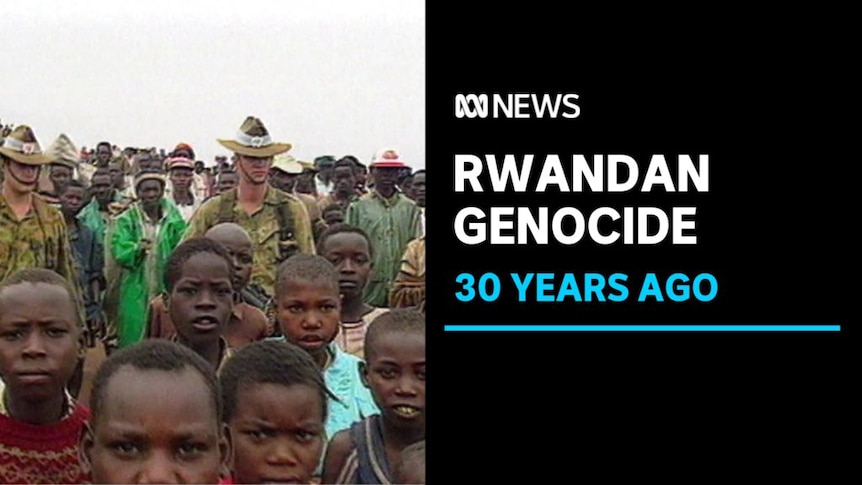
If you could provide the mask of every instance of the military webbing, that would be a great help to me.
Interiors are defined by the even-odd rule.
[[[293,213],[290,209],[288,198],[279,197],[279,201],[276,205],[276,212],[279,228],[279,262],[283,261],[297,252],[299,248],[296,242],[293,229],[294,225]],[[236,222],[234,209],[237,199],[237,189],[234,188],[219,195],[218,223],[231,222]]]

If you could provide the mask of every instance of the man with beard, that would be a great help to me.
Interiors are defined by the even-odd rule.
[[[362,228],[368,235],[373,245],[373,274],[365,289],[364,299],[369,305],[380,307],[388,307],[388,296],[398,272],[402,256],[409,242],[421,234],[420,220],[421,216],[418,206],[397,190],[396,183],[400,172],[406,166],[395,149],[383,149],[375,155],[371,164],[371,174],[374,184],[370,192],[359,200],[349,204],[344,219],[345,223]]]
[[[314,253],[312,226],[305,205],[294,196],[271,187],[268,182],[274,156],[289,151],[292,144],[274,142],[260,119],[250,116],[244,121],[234,139],[218,139],[219,144],[234,152],[236,159],[236,171],[239,175],[239,182],[236,188],[209,199],[192,215],[184,240],[203,235],[212,227],[219,223],[233,222],[243,227],[250,234],[255,247],[253,267],[250,286],[257,286],[269,297],[273,296],[277,265],[295,253]]]
[[[34,191],[37,185],[42,167],[54,161],[55,157],[43,153],[32,129],[25,125],[19,125],[5,139],[0,151],[0,162],[4,176],[0,199],[0,280],[20,270],[30,268],[42,268],[52,270],[64,277],[73,289],[78,289],[77,275],[74,268],[68,232],[63,215],[59,209],[51,206]],[[80,309],[83,315],[83,305]]]

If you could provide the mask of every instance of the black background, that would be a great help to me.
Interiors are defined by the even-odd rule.
[[[835,19],[810,12],[735,13],[721,12],[617,12],[604,16],[519,4],[507,11],[427,7],[427,162],[430,172],[428,225],[429,419],[429,477],[433,484],[468,480],[569,481],[578,476],[599,474],[606,482],[623,477],[698,479],[705,477],[797,476],[805,470],[834,471],[844,462],[840,436],[850,427],[850,395],[855,381],[848,366],[854,331],[848,311],[857,280],[850,248],[857,243],[849,208],[857,190],[851,172],[858,161],[848,120],[850,75],[849,34]],[[625,154],[635,158],[643,171],[651,155],[709,154],[710,192],[698,194],[575,194],[454,194],[454,154],[536,154],[535,175],[545,154],[558,153],[564,162],[573,154]],[[697,246],[599,246],[586,240],[575,246],[465,246],[454,237],[453,219],[460,208],[471,206],[575,206],[586,212],[598,206],[697,206]],[[457,273],[508,272],[714,274],[720,290],[713,302],[637,303],[637,283],[626,303],[518,303],[506,286],[497,303],[460,303],[455,298]],[[622,333],[443,333],[445,324],[532,324],[841,324],[842,333],[668,334]],[[575,120],[504,120],[456,119],[453,96],[470,93],[578,93],[581,115]]]

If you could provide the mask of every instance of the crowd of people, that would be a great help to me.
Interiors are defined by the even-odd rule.
[[[232,137],[215,140],[228,151],[208,167],[185,142],[169,150],[118,147],[107,141],[80,150],[65,133],[44,149],[29,125],[5,125],[0,143],[0,396],[0,483],[425,483],[425,170],[412,170],[395,148],[381,149],[364,165],[357,156],[319,156],[309,163],[290,156],[291,144],[273,141],[262,120],[249,116]]]

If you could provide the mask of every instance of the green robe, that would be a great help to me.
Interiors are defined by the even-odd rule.
[[[157,238],[152,249],[155,253],[152,263],[156,267],[150,267],[145,253],[141,250],[140,241],[144,234],[143,218],[145,217],[138,203],[134,203],[130,208],[117,217],[114,229],[111,234],[111,257],[121,268],[117,322],[118,326],[119,348],[125,347],[143,339],[148,316],[147,312],[150,300],[157,294],[164,291],[164,272],[168,258],[179,243],[186,228],[186,224],[176,207],[166,199],[162,199],[163,216]]]
[[[373,307],[388,307],[388,296],[394,280],[398,273],[402,256],[409,242],[421,235],[420,210],[416,204],[401,193],[396,193],[388,200],[373,190],[349,205],[345,215],[345,223],[359,227],[369,235],[373,249],[373,266],[369,280],[364,292],[364,301]]]

